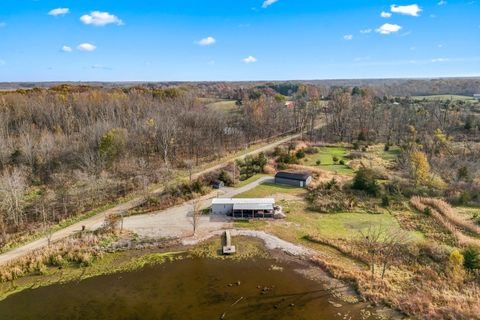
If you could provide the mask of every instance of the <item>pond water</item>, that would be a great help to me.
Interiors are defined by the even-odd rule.
[[[297,319],[362,319],[361,311],[366,306],[362,303],[353,305],[341,302],[330,295],[318,281],[310,280],[294,270],[303,267],[295,262],[279,262],[267,259],[253,259],[242,261],[226,261],[211,259],[190,258],[148,267],[136,271],[96,277],[77,282],[27,290],[9,297],[0,303],[0,319],[16,320],[41,319],[143,319],[226,319],[262,320]]]

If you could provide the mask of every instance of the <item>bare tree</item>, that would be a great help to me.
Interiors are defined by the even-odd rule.
[[[7,219],[13,221],[14,225],[17,227],[23,223],[24,194],[26,189],[26,185],[25,176],[21,169],[15,168],[12,171],[5,170],[0,177],[0,208],[5,212]]]
[[[189,174],[189,182],[192,183],[193,167],[194,169],[195,162],[193,160],[189,159],[187,160],[185,160],[184,163],[188,170]]]
[[[408,237],[407,233],[401,230],[387,230],[382,227],[369,227],[366,231],[361,231],[356,243],[370,267],[372,281],[375,277],[375,271],[376,265],[381,266],[381,278],[383,279],[388,268],[396,262],[400,257],[400,253],[403,246],[408,241]]]
[[[192,202],[192,221],[193,231],[193,235],[195,235],[200,223],[200,221],[202,214],[201,201],[198,199],[193,199]]]

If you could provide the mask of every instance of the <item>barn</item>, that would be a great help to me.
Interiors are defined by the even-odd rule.
[[[312,177],[308,174],[304,173],[288,172],[278,172],[275,176],[275,184],[280,184],[293,186],[298,187],[304,187],[308,186],[311,182],[312,181]]]

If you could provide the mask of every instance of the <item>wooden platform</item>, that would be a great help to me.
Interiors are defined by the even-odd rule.
[[[225,255],[230,255],[235,253],[236,251],[236,250],[235,246],[232,245],[231,240],[231,236],[229,231],[228,230],[224,232],[224,245],[222,248],[222,253]]]

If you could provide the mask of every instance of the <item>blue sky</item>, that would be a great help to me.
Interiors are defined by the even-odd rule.
[[[329,1],[311,0],[113,0],[0,0],[0,81],[100,81],[265,80],[412,77],[467,76],[480,76],[480,0],[457,1],[453,0],[416,1],[344,0]]]

